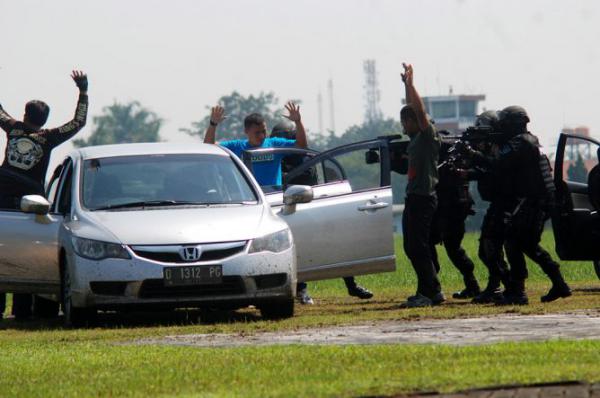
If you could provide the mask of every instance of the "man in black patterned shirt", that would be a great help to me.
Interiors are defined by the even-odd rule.
[[[80,71],[73,71],[71,77],[79,89],[79,97],[74,117],[71,121],[59,127],[50,129],[42,129],[48,117],[50,107],[45,103],[38,100],[29,101],[26,105],[23,121],[14,120],[0,105],[0,128],[7,133],[7,143],[4,160],[0,168],[0,208],[7,208],[18,209],[21,195],[30,193],[35,194],[42,193],[52,150],[72,137],[84,127],[87,118],[88,104],[87,88],[88,83],[86,74]],[[29,317],[31,313],[31,295],[23,294],[15,294],[13,302],[13,313],[17,319]],[[0,293],[0,320],[4,311],[5,303],[4,293]],[[21,181],[31,181],[27,186],[15,186],[14,180]],[[11,178],[16,174],[19,178]],[[8,181],[6,185],[1,182]]]

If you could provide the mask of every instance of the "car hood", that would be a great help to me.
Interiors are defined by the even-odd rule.
[[[85,216],[87,223],[82,220],[80,231],[81,235],[86,235],[86,227],[99,228],[107,235],[111,235],[121,243],[129,245],[149,245],[202,243],[246,240],[254,238],[260,235],[266,221],[273,217],[269,208],[261,205],[243,205],[237,206],[190,208],[171,207],[167,209],[154,209],[118,211],[102,211],[86,212]]]

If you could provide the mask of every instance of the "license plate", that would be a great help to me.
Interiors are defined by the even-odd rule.
[[[222,265],[205,265],[201,266],[191,266],[169,267],[165,267],[163,273],[165,286],[181,286],[190,285],[213,284],[218,284],[222,282]]]

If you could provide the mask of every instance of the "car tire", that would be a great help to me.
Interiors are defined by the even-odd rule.
[[[293,317],[294,313],[294,299],[293,299],[275,301],[262,304],[259,307],[263,318],[275,320],[280,319],[284,319]]]
[[[54,318],[58,317],[60,304],[59,302],[47,299],[43,297],[35,295],[33,299],[33,313],[35,317],[46,318]]]
[[[593,263],[596,274],[599,279],[600,279],[600,260],[594,260]]]
[[[12,298],[13,305],[12,306],[12,314],[14,315],[15,319],[20,321],[30,319],[32,316],[32,301],[33,297],[31,294],[15,293]]]
[[[86,308],[74,307],[72,301],[71,280],[69,268],[67,264],[65,264],[61,273],[61,308],[63,313],[65,326],[74,328],[90,326],[96,318],[96,308]]]

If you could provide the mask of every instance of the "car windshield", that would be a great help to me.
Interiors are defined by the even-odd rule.
[[[81,195],[83,206],[91,210],[157,206],[198,205],[220,205],[253,204],[257,203],[257,196],[247,180],[231,158],[217,155],[187,154],[168,154],[166,155],[143,155],[88,159],[84,162]]]

